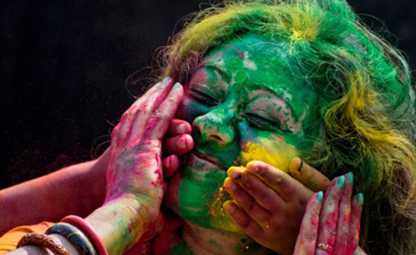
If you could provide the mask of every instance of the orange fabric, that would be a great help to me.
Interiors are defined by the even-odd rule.
[[[41,222],[41,223],[34,225],[19,226],[9,231],[2,236],[0,238],[0,255],[16,249],[16,247],[21,238],[26,234],[35,232],[40,233],[44,233],[48,228],[54,224],[55,223],[49,222]]]

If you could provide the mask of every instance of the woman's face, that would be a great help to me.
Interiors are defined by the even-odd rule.
[[[195,70],[188,84],[185,85],[185,96],[177,115],[193,124],[193,135],[196,145],[182,172],[172,179],[168,200],[172,208],[184,219],[205,227],[228,228],[213,215],[211,205],[226,176],[226,170],[232,165],[245,165],[249,160],[258,159],[267,161],[285,172],[290,160],[295,156],[308,152],[318,134],[319,121],[317,117],[317,94],[296,67],[296,58],[290,55],[290,46],[282,43],[273,43],[255,35],[247,35],[231,41],[209,52],[199,69]]]

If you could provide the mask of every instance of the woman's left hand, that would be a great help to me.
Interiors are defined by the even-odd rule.
[[[321,192],[315,193],[309,200],[295,247],[294,255],[342,255],[365,254],[365,252],[358,247],[360,231],[360,223],[363,200],[363,195],[360,193],[352,198],[353,177],[350,172],[349,174],[336,178],[325,193]]]
[[[293,250],[308,200],[312,196],[314,191],[326,189],[331,182],[317,170],[304,163],[297,158],[293,160],[289,171],[290,175],[266,163],[259,161],[252,161],[245,167],[233,167],[228,170],[229,177],[225,180],[224,185],[225,190],[230,194],[233,200],[223,205],[226,211],[246,234],[260,244],[283,255],[292,254]]]

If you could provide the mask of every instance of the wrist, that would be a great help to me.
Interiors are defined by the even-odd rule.
[[[125,194],[123,195],[108,201],[101,207],[94,211],[91,215],[86,218],[86,221],[92,225],[104,243],[110,255],[111,254],[121,254],[134,244],[138,240],[143,236],[149,226],[154,222],[156,218],[146,204],[137,200],[136,196],[129,194]]]

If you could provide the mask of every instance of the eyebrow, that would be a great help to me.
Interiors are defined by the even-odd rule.
[[[202,68],[204,67],[213,69],[218,72],[223,79],[227,82],[229,82],[231,79],[230,75],[222,68],[219,66],[212,63],[202,63],[202,65],[198,68]]]

